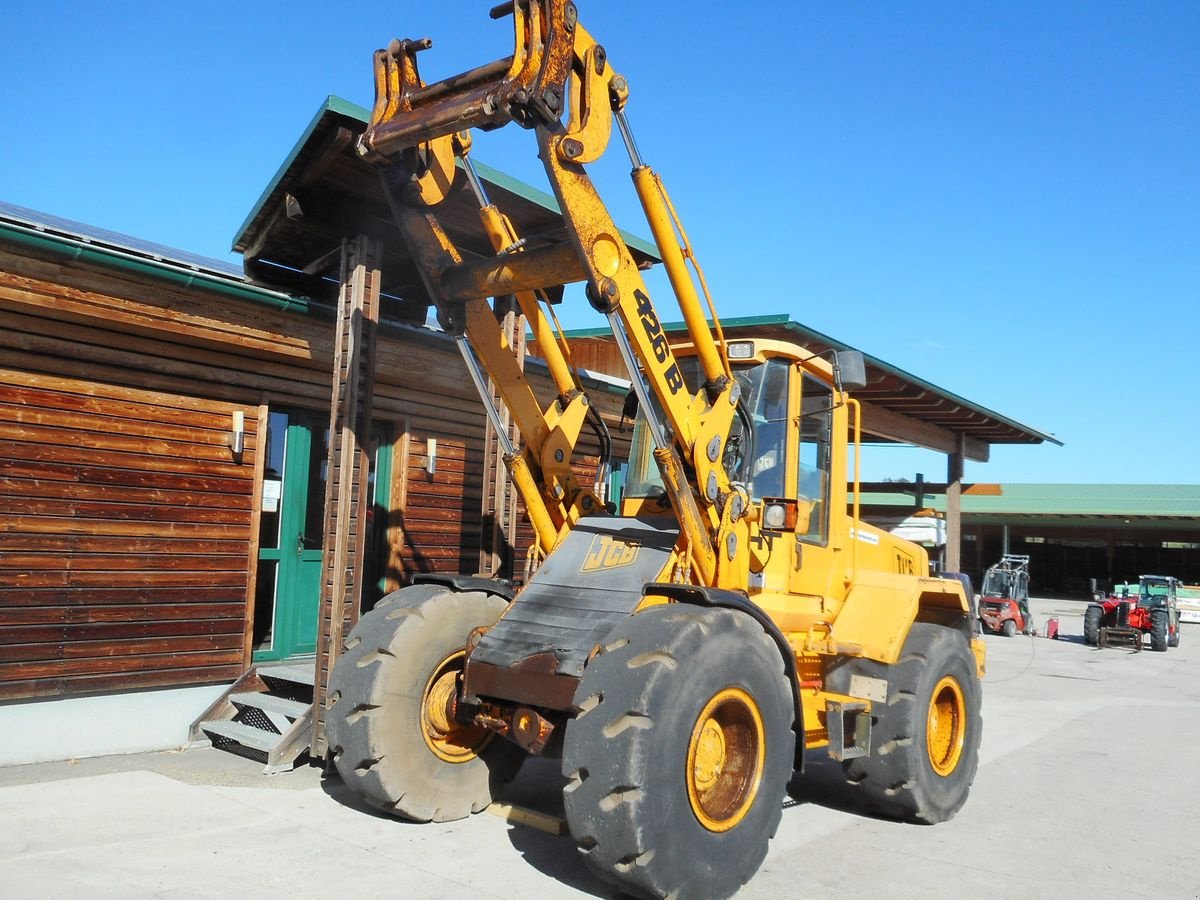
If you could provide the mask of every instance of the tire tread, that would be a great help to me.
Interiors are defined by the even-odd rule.
[[[727,896],[737,890],[758,868],[781,818],[784,787],[790,774],[793,751],[791,699],[779,650],[758,624],[742,613],[726,610],[657,607],[621,623],[605,646],[607,651],[592,657],[576,696],[576,717],[568,726],[563,755],[563,771],[568,780],[563,796],[570,830],[588,867],[599,877],[636,896]],[[771,660],[771,677],[778,679],[784,703],[770,697],[763,715],[786,716],[779,752],[769,760],[787,759],[786,771],[778,781],[778,798],[770,797],[774,784],[769,763],[759,798],[747,816],[762,827],[757,835],[740,826],[720,837],[731,839],[718,847],[736,845],[738,849],[715,876],[703,872],[713,852],[689,845],[684,851],[676,845],[684,828],[702,831],[683,803],[685,822],[659,823],[655,806],[663,800],[658,783],[646,783],[657,745],[653,741],[674,733],[666,723],[656,722],[654,709],[670,688],[673,701],[689,682],[690,666],[707,646],[734,646],[744,651],[748,638],[758,643],[755,658]]]
[[[844,689],[851,672],[862,668],[875,677],[886,676],[889,683],[887,705],[874,717],[872,754],[842,763],[849,782],[855,785],[864,808],[885,817],[917,824],[934,824],[950,818],[962,807],[978,767],[978,746],[981,729],[979,710],[980,688],[973,669],[973,657],[961,633],[940,626],[915,623],[898,662],[893,667],[858,659],[847,665],[834,689]],[[930,781],[933,772],[925,773],[925,750],[916,730],[925,726],[922,712],[917,706],[921,674],[941,661],[940,672],[928,682],[935,685],[948,666],[957,663],[967,709],[967,736],[959,769],[949,777],[955,784]],[[924,649],[909,651],[913,643]],[[945,786],[951,790],[933,790]]]

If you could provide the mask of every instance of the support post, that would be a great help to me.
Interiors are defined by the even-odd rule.
[[[314,685],[313,726],[310,754],[315,759],[324,758],[327,748],[324,728],[330,674],[342,647],[345,631],[358,620],[363,582],[370,460],[369,453],[374,385],[376,333],[378,328],[382,248],[379,240],[362,236],[343,242],[340,287],[335,332],[325,506],[322,588],[318,621],[317,654]]]
[[[960,435],[958,451],[948,455],[946,506],[947,540],[944,567],[945,571],[956,572],[961,571],[961,498],[965,451],[963,439]]]

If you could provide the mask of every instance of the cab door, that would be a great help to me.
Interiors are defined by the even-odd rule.
[[[797,504],[796,526],[790,537],[790,563],[786,588],[790,593],[822,598],[830,598],[841,568],[839,553],[830,540],[831,497],[832,493],[834,398],[831,387],[810,374],[797,372],[798,394],[796,401],[793,433],[796,437],[796,448],[793,456],[795,481],[791,484]]]

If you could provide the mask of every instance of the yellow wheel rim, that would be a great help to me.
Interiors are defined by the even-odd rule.
[[[754,802],[761,782],[766,749],[762,717],[753,698],[746,692],[737,688],[726,688],[710,699],[696,721],[689,743],[685,776],[690,804],[697,819],[707,830],[720,833],[732,829],[744,819]]]
[[[929,759],[934,772],[940,776],[947,776],[954,772],[961,759],[965,741],[966,719],[966,705],[961,687],[956,679],[951,676],[944,676],[932,693],[927,719],[927,746]]]
[[[459,650],[446,658],[435,668],[425,687],[421,703],[422,733],[427,746],[439,759],[456,764],[472,761],[492,739],[493,733],[484,728],[457,723],[452,716],[452,706],[457,693],[458,677],[462,669],[465,651]]]

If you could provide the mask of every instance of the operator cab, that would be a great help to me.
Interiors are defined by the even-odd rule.
[[[828,543],[832,452],[832,435],[835,392],[830,382],[805,369],[800,349],[777,341],[743,341],[730,344],[731,368],[741,390],[737,413],[725,445],[723,462],[730,479],[744,486],[753,504],[763,504],[764,527],[783,528],[795,500],[797,537],[821,545]],[[639,412],[635,421],[629,471],[623,494],[624,515],[654,514],[667,508],[666,492],[652,454],[652,440],[643,415]],[[685,347],[674,349],[687,389],[693,394],[700,390],[702,375],[698,359]],[[789,434],[797,417],[800,423],[798,445],[789,447]],[[770,501],[781,501],[789,506],[780,508]]]
[[[992,568],[986,574],[981,594],[987,597],[1003,598],[1024,601],[1028,599],[1029,573],[1023,569],[1011,570]]]
[[[1173,577],[1153,576],[1143,576],[1139,579],[1138,592],[1138,605],[1147,608],[1161,607],[1174,608],[1176,581]]]

